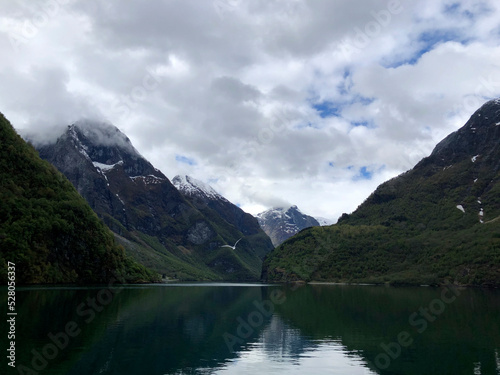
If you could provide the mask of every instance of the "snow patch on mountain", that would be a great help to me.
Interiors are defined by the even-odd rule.
[[[129,177],[135,182],[137,182],[137,180],[141,180],[142,181],[146,184],[148,185],[152,185],[159,184],[166,180],[166,179],[152,175],[148,175],[146,176],[135,176]]]
[[[186,175],[176,175],[172,181],[173,184],[179,191],[188,196],[200,196],[212,199],[217,199],[228,200],[218,193],[209,185],[201,181]]]
[[[257,213],[257,218],[263,218],[261,219],[268,218],[280,218],[286,216],[286,211],[290,208],[277,207],[276,208],[272,208],[258,214]]]
[[[102,172],[106,172],[112,169],[116,166],[119,165],[123,165],[123,161],[119,161],[119,162],[110,165],[97,162],[93,162],[93,165],[97,168],[101,170]]]

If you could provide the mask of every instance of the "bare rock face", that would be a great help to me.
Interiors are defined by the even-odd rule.
[[[214,234],[208,225],[204,222],[199,222],[189,229],[187,236],[188,240],[197,245],[201,245],[211,239]]]

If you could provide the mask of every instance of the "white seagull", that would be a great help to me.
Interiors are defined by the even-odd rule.
[[[233,245],[235,246],[225,245],[220,246],[222,247],[228,247],[234,250],[235,250],[237,243],[243,238],[241,238]]]

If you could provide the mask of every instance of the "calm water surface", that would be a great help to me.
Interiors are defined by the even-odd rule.
[[[500,292],[493,290],[427,288],[393,288],[376,286],[309,285],[298,287],[254,284],[172,284],[164,285],[129,286],[112,291],[104,287],[86,288],[17,288],[16,354],[16,370],[3,366],[1,372],[35,374],[172,374],[401,374],[429,375],[462,374],[500,374]],[[8,348],[6,335],[2,335],[2,351]],[[5,315],[6,298],[1,303]]]

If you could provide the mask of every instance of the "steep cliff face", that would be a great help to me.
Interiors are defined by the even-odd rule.
[[[142,281],[156,281],[156,275],[125,256],[123,249],[117,245],[110,230],[99,221],[96,215],[67,179],[50,164],[40,159],[35,150],[21,139],[4,117],[0,115],[0,196],[0,257],[2,282],[6,280],[7,261],[16,264],[16,273],[17,283],[106,283],[119,277],[129,282]]]
[[[261,260],[251,248],[243,247],[237,251],[230,251],[221,245],[237,240],[238,233],[213,212],[203,213],[187,200],[172,184],[165,175],[139,154],[127,137],[111,124],[88,121],[80,121],[68,127],[65,133],[54,144],[38,146],[40,156],[55,165],[74,185],[95,211],[116,234],[117,238],[136,259],[167,277],[184,279],[243,280],[256,279],[260,273]]]
[[[356,211],[349,215],[345,214],[340,218],[338,224],[330,227],[309,229],[290,239],[272,253],[265,261],[263,272],[264,277],[271,280],[296,279],[307,279],[341,281],[397,282],[423,284],[449,281],[461,284],[482,285],[500,285],[500,100],[494,100],[482,105],[462,128],[451,134],[438,144],[430,155],[422,160],[411,170],[379,186]]]

